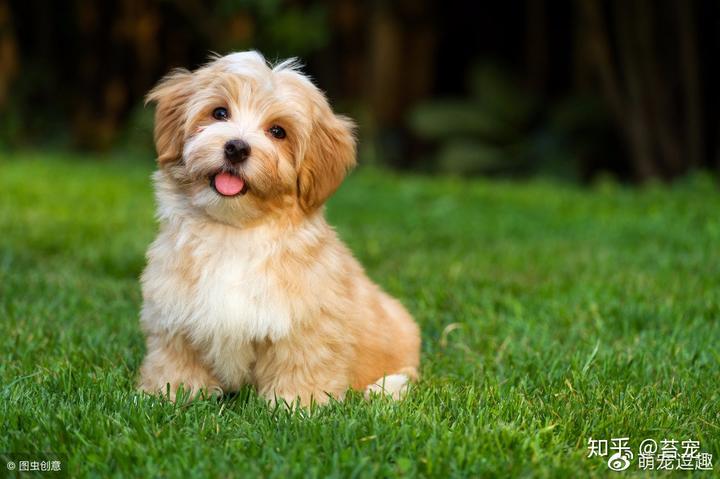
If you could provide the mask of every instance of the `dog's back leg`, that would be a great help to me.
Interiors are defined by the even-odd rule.
[[[418,376],[416,368],[412,367],[406,367],[395,373],[386,375],[366,387],[365,392],[365,397],[368,398],[375,394],[384,394],[389,396],[396,400],[401,399],[406,393],[411,382],[417,380]]]

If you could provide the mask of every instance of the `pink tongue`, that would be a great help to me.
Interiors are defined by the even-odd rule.
[[[226,172],[222,172],[215,176],[214,184],[217,191],[223,195],[228,196],[234,196],[241,192],[245,184],[243,179]]]

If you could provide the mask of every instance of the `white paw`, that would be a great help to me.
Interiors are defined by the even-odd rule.
[[[365,390],[365,397],[369,398],[374,394],[385,394],[391,396],[393,399],[398,400],[406,393],[409,387],[409,377],[405,374],[391,374],[381,378],[374,383],[368,386]]]

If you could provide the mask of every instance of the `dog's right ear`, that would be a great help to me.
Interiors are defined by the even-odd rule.
[[[158,163],[162,166],[179,160],[182,156],[186,116],[186,104],[192,92],[192,73],[183,69],[177,69],[165,77],[146,95],[145,104],[152,103],[156,104],[154,134],[154,139],[158,157]]]

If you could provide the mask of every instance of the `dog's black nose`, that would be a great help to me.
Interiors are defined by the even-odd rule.
[[[224,151],[226,159],[233,163],[238,163],[243,161],[247,159],[251,152],[250,145],[246,141],[238,139],[234,139],[227,142],[224,146]]]

